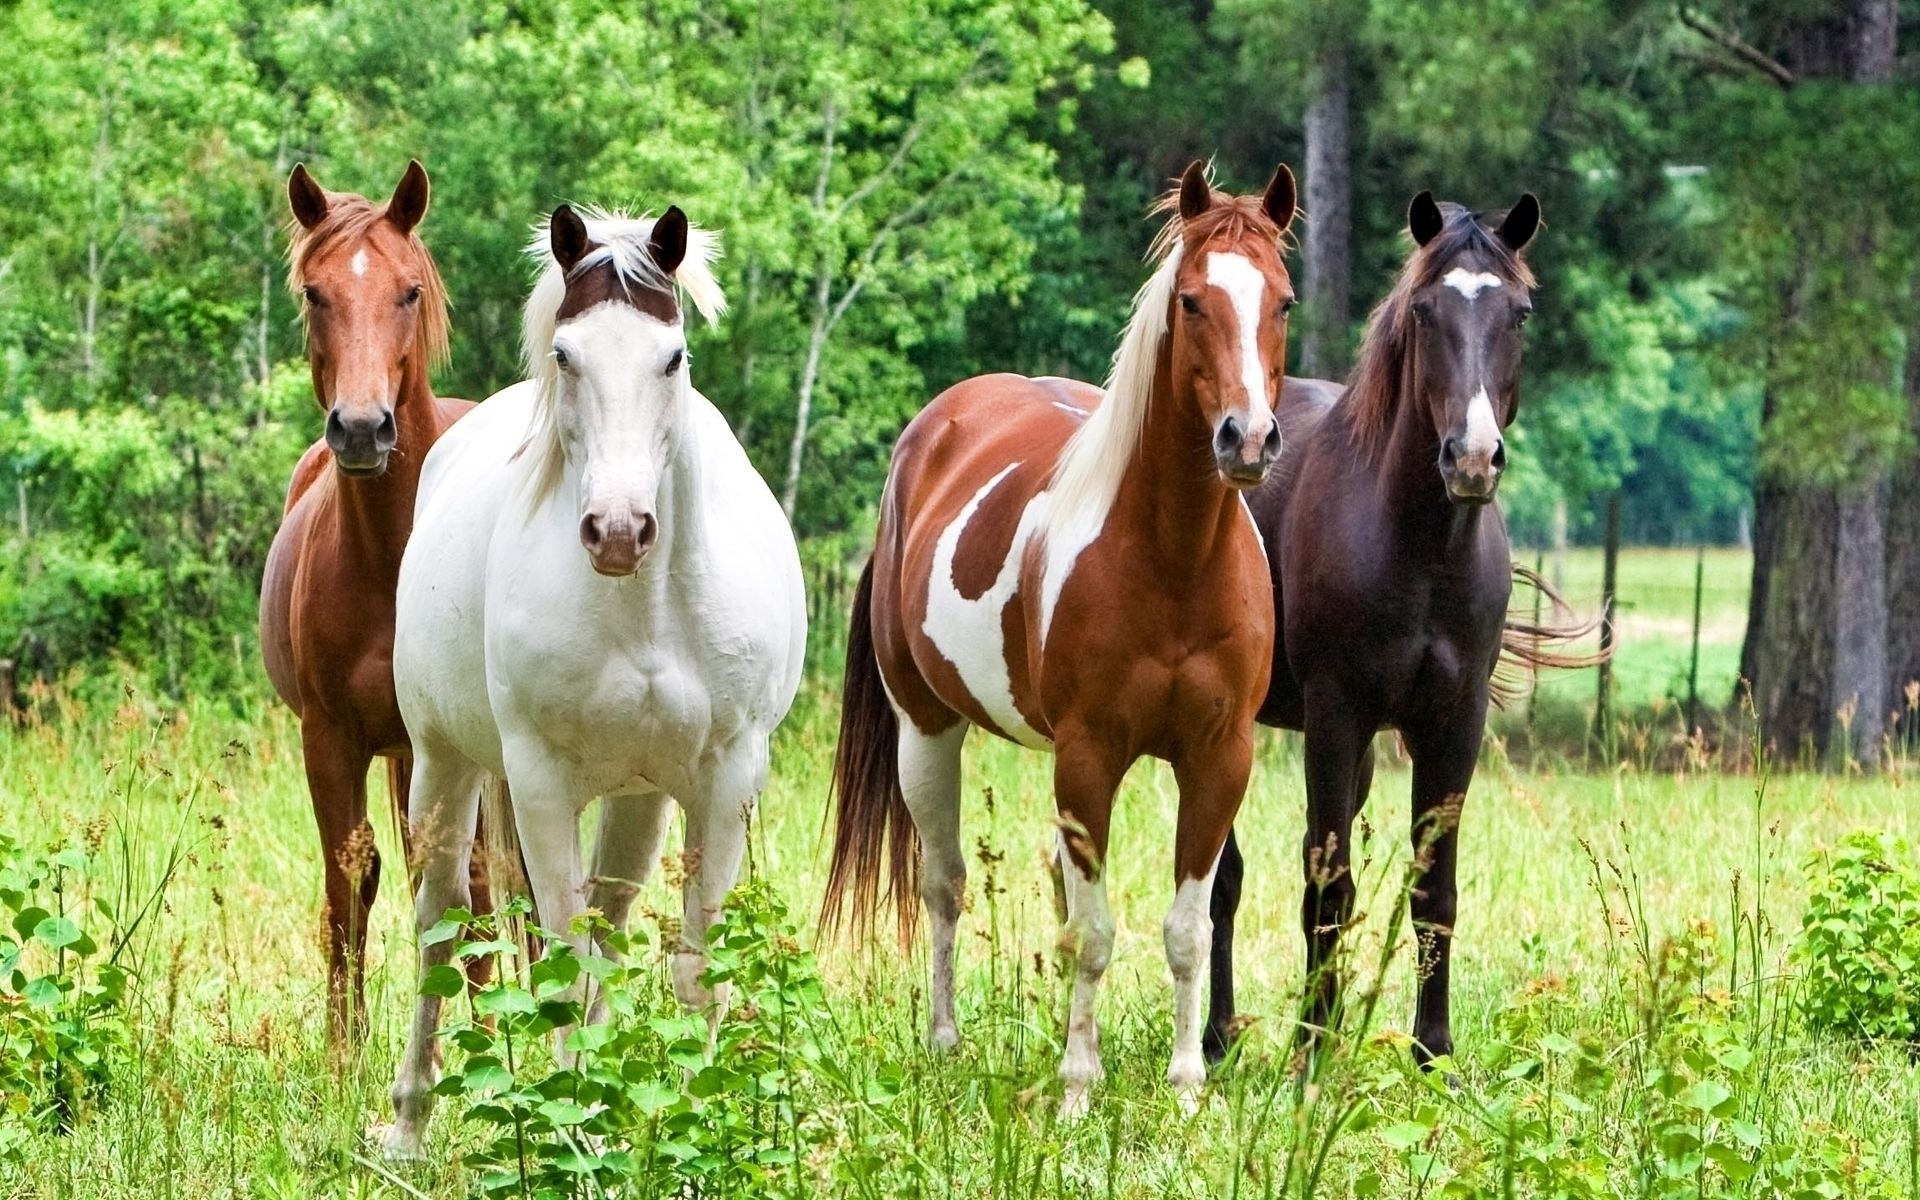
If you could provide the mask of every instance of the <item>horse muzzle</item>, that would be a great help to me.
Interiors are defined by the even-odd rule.
[[[579,528],[580,538],[595,571],[604,576],[618,578],[633,575],[658,540],[658,521],[651,512],[638,511],[624,504],[591,507],[582,517]]]
[[[1503,439],[1496,439],[1490,448],[1464,449],[1462,439],[1449,437],[1443,441],[1439,467],[1449,498],[1452,502],[1479,505],[1489,503],[1494,499],[1507,462]]]
[[[371,413],[345,416],[337,406],[329,410],[325,430],[325,440],[341,472],[351,477],[362,478],[379,476],[386,470],[389,456],[398,439],[393,409],[383,406]]]
[[[1277,422],[1271,414],[1250,421],[1241,415],[1231,414],[1221,419],[1216,428],[1212,444],[1216,465],[1224,482],[1235,490],[1250,490],[1264,484],[1281,453],[1282,439]]]

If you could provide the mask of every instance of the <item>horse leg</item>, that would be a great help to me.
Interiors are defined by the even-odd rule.
[[[949,1051],[959,1040],[954,1008],[954,957],[957,923],[965,890],[966,866],[960,840],[961,754],[968,722],[956,721],[950,729],[933,735],[921,733],[906,714],[900,713],[897,758],[901,791],[912,818],[920,845],[920,894],[930,922],[930,965],[931,996],[928,1044],[934,1051]]]
[[[329,1036],[336,1048],[359,1042],[365,1033],[364,954],[367,921],[378,886],[379,858],[366,818],[366,777],[372,758],[353,739],[316,719],[302,724],[304,763],[321,844],[328,940]]]
[[[1250,734],[1195,751],[1174,764],[1179,800],[1175,848],[1175,898],[1163,925],[1165,952],[1173,980],[1175,1004],[1174,1043],[1167,1079],[1188,1112],[1195,1111],[1206,1070],[1201,1041],[1202,968],[1213,940],[1214,929],[1209,910],[1223,845],[1242,801],[1251,772],[1253,748]]]
[[[1306,739],[1307,829],[1303,844],[1304,895],[1301,922],[1306,943],[1306,1000],[1298,1041],[1307,1049],[1314,1048],[1321,1034],[1335,1026],[1341,985],[1337,954],[1340,935],[1351,918],[1355,900],[1355,885],[1350,873],[1350,840],[1360,759],[1367,753],[1371,734],[1345,715],[1315,721],[1310,710]]]
[[[1453,1052],[1450,1022],[1450,959],[1456,912],[1457,835],[1462,806],[1473,775],[1482,738],[1485,707],[1453,723],[1408,739],[1414,762],[1412,835],[1417,877],[1410,895],[1410,914],[1418,945],[1418,994],[1414,1031],[1414,1054],[1423,1065]]]
[[[1075,973],[1065,1050],[1059,1074],[1064,1086],[1060,1114],[1063,1120],[1076,1120],[1089,1110],[1091,1088],[1103,1078],[1095,1010],[1099,985],[1111,958],[1115,927],[1106,895],[1105,866],[1113,797],[1128,764],[1102,744],[1083,734],[1058,736],[1055,763],[1056,804],[1063,824],[1057,853],[1065,889],[1068,919],[1066,943],[1075,953]]]
[[[639,795],[610,795],[602,798],[591,874],[587,881],[587,907],[601,914],[614,933],[625,933],[633,901],[661,854],[673,801],[663,792]],[[601,1022],[607,1016],[604,992],[597,990],[586,1017],[589,1023]],[[597,948],[610,958],[618,955],[603,940]]]
[[[1211,950],[1209,1013],[1203,1039],[1203,1050],[1208,1061],[1218,1062],[1224,1059],[1231,1046],[1236,1009],[1233,986],[1233,942],[1236,917],[1241,898],[1243,871],[1243,860],[1234,831],[1230,828],[1215,870],[1209,912],[1213,930]]]
[[[745,850],[748,825],[757,794],[764,779],[767,756],[763,743],[752,751],[715,755],[713,771],[699,783],[701,794],[682,801],[686,822],[682,931],[673,969],[676,996],[688,1011],[706,1013],[711,1038],[726,1007],[728,992],[726,985],[711,989],[700,980],[707,966],[710,932],[719,918],[726,893],[734,886]]]
[[[431,750],[423,743],[415,746],[408,826],[420,859],[415,900],[416,929],[423,934],[439,922],[450,907],[469,908],[470,899],[464,859],[477,821],[479,772],[450,749]],[[442,999],[422,992],[416,998],[414,1023],[390,1093],[395,1113],[395,1123],[384,1133],[383,1149],[388,1158],[413,1159],[421,1157],[421,1143],[432,1105],[439,1060],[437,1038]],[[428,944],[422,938],[419,949],[419,978],[450,959],[455,947],[454,939]]]

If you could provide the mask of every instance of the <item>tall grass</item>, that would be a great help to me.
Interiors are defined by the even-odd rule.
[[[1249,862],[1238,959],[1249,1032],[1191,1119],[1161,1081],[1171,1043],[1171,1000],[1158,929],[1171,894],[1172,778],[1156,765],[1135,770],[1118,805],[1108,869],[1120,933],[1100,1009],[1107,1076],[1086,1122],[1064,1126],[1054,1117],[1066,990],[1044,853],[1052,825],[1048,759],[979,737],[969,744],[965,835],[974,850],[958,965],[962,1047],[945,1059],[925,1053],[924,949],[879,942],[815,945],[825,1002],[806,1032],[831,1068],[796,1066],[797,1121],[810,1122],[819,1148],[768,1180],[779,1193],[868,1196],[1794,1195],[1916,1195],[1915,1074],[1903,1046],[1865,1046],[1806,1031],[1785,946],[1804,901],[1797,863],[1860,824],[1915,834],[1903,780],[1721,774],[1702,763],[1592,775],[1519,770],[1492,754],[1464,810],[1454,1006],[1458,1059],[1429,1075],[1414,1069],[1407,1046],[1414,977],[1404,917],[1409,774],[1389,743],[1354,853],[1361,901],[1347,945],[1347,1020],[1309,1071],[1292,1052],[1303,952],[1298,927],[1302,802],[1295,740],[1266,734],[1240,831]],[[66,709],[41,726],[0,734],[0,833],[40,847],[97,839],[89,868],[126,936],[128,1041],[104,1094],[85,1105],[70,1135],[36,1131],[0,1162],[0,1194],[63,1197],[469,1196],[479,1176],[464,1163],[488,1131],[443,1103],[423,1165],[383,1165],[363,1135],[380,1118],[415,984],[410,913],[395,882],[376,906],[369,955],[370,1039],[341,1059],[326,1048],[318,850],[291,722],[281,710],[162,709],[134,694],[112,709]],[[753,836],[752,870],[809,930],[823,875],[820,835],[836,712],[830,688],[812,684],[781,734]],[[678,915],[678,897],[656,876],[637,907],[640,929]],[[395,862],[396,841],[377,802],[378,842]],[[523,1070],[554,1069],[542,1045]]]

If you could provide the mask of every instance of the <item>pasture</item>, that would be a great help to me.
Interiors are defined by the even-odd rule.
[[[1404,945],[1378,970],[1406,860],[1407,775],[1386,741],[1363,846],[1356,996],[1380,988],[1378,1008],[1315,1083],[1302,1089],[1286,1054],[1287,1018],[1301,987],[1297,848],[1303,823],[1297,742],[1265,731],[1240,835],[1249,860],[1239,959],[1241,1009],[1256,1016],[1239,1059],[1210,1082],[1199,1114],[1186,1118],[1163,1082],[1171,1022],[1158,924],[1171,889],[1167,844],[1176,795],[1164,768],[1135,770],[1119,801],[1109,864],[1119,935],[1101,1011],[1108,1077],[1086,1122],[1066,1127],[1052,1115],[1067,993],[1056,968],[1057,926],[1041,850],[1051,842],[1048,758],[975,735],[969,742],[963,838],[974,853],[958,961],[961,1049],[945,1060],[924,1053],[924,944],[904,956],[886,934],[863,946],[813,939],[825,856],[821,830],[838,707],[816,671],[776,741],[773,776],[754,826],[750,870],[788,904],[800,946],[817,954],[825,1002],[793,1036],[818,1050],[793,1068],[795,1163],[768,1167],[770,1191],[826,1195],[1498,1195],[1512,1170],[1524,1195],[1907,1195],[1916,1182],[1916,1076],[1905,1051],[1826,1039],[1802,1028],[1787,949],[1804,905],[1801,861],[1857,825],[1914,834],[1910,783],[1900,770],[1869,780],[1698,772],[1517,773],[1490,747],[1464,817],[1455,989],[1458,1092],[1413,1072],[1401,1035],[1412,1017],[1412,967]],[[78,708],[0,740],[0,834],[24,844],[93,848],[84,876],[65,874],[60,899],[104,945],[112,929],[87,901],[107,897],[123,915],[156,898],[119,953],[132,973],[108,1083],[68,1135],[9,1132],[4,1194],[55,1197],[466,1196],[478,1178],[463,1162],[484,1132],[443,1100],[423,1165],[385,1165],[365,1135],[381,1119],[414,988],[412,923],[393,874],[375,908],[369,948],[370,1037],[362,1054],[337,1063],[326,1050],[319,867],[294,724],[283,708],[162,707],[131,691],[119,707]],[[679,908],[657,871],[637,909],[643,931]],[[393,854],[392,821],[376,788],[377,838]],[[660,981],[641,1015],[671,1014],[672,995]],[[539,1048],[521,1073],[547,1070]]]

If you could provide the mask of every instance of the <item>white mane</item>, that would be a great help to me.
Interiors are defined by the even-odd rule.
[[[526,252],[542,268],[527,302],[523,321],[522,353],[526,376],[537,384],[534,421],[520,454],[533,462],[530,497],[542,499],[558,480],[563,463],[554,409],[557,368],[552,357],[553,341],[568,279],[610,261],[622,282],[631,287],[674,292],[713,325],[728,307],[712,267],[722,254],[718,233],[689,224],[684,260],[670,276],[659,269],[648,246],[657,219],[588,207],[579,209],[592,247],[570,271],[563,271],[552,256],[550,220],[535,227]]]
[[[1140,440],[1152,391],[1160,347],[1168,331],[1168,315],[1182,258],[1181,223],[1176,216],[1164,226],[1148,254],[1160,264],[1136,294],[1129,322],[1113,358],[1103,401],[1065,446],[1053,477],[1047,522],[1055,530],[1070,522],[1099,524],[1111,507]]]

